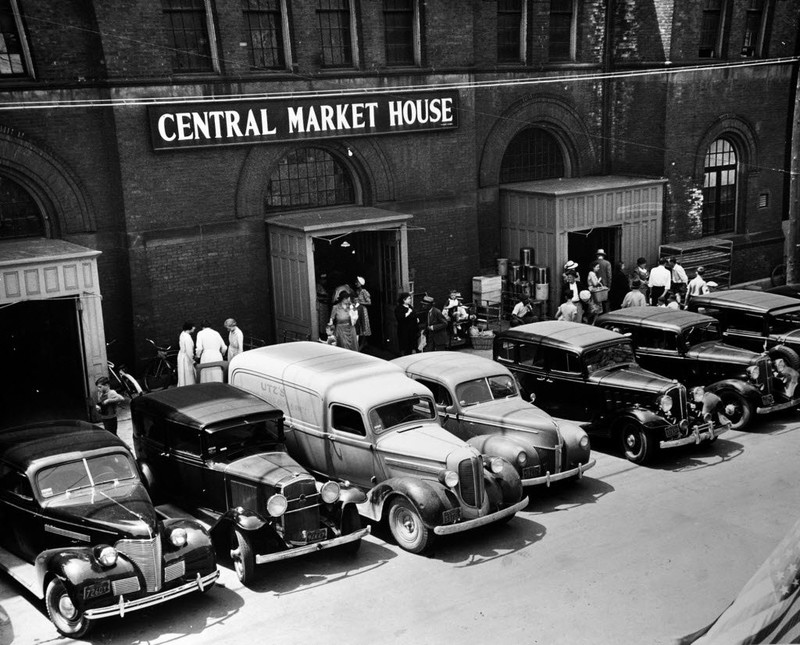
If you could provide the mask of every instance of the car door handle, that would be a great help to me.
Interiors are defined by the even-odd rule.
[[[537,377],[536,380],[541,382],[552,383],[553,383],[552,379],[551,379],[544,377]]]
[[[326,436],[326,437],[329,441],[334,442],[336,441],[336,439],[333,435],[329,434],[324,435]]]

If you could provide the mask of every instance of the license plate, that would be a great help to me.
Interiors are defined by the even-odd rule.
[[[529,479],[535,477],[539,474],[539,466],[532,466],[530,467],[524,467],[522,470],[522,479]]]
[[[451,524],[455,523],[459,521],[461,517],[461,508],[453,508],[455,509],[450,509],[443,512],[443,524]]]
[[[308,543],[320,541],[326,539],[327,535],[327,529],[322,528],[324,529],[320,529],[305,531],[305,538]]]
[[[93,599],[110,593],[110,581],[107,580],[84,588],[84,599]]]
[[[666,428],[665,433],[667,439],[671,439],[675,438],[679,436],[679,428],[677,425],[673,425]]]

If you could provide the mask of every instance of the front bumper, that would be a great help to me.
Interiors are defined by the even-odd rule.
[[[548,472],[543,476],[525,479],[522,479],[522,485],[525,487],[540,485],[545,485],[549,487],[551,483],[577,476],[578,480],[582,478],[584,472],[593,467],[596,463],[596,459],[591,459],[585,464],[580,464],[575,468],[557,473],[553,474]]]
[[[196,591],[202,591],[213,585],[219,576],[219,571],[215,569],[212,573],[202,576],[199,572],[196,579],[179,586],[132,600],[126,601],[124,595],[120,595],[117,603],[110,606],[85,610],[84,615],[89,619],[96,619],[117,616],[123,617],[126,613],[156,605]]]
[[[524,509],[530,503],[526,495],[522,500],[511,506],[504,509],[488,515],[470,520],[462,521],[454,524],[436,526],[432,529],[436,535],[447,535],[461,532],[469,530],[498,521],[512,515]]]
[[[370,534],[371,528],[368,526],[357,531],[332,539],[302,546],[295,547],[279,552],[255,556],[255,560],[256,564],[264,564],[288,559],[346,544],[360,539]]]
[[[730,429],[730,423],[723,424],[717,427],[713,427],[712,423],[707,423],[696,426],[692,432],[688,436],[677,439],[660,441],[660,448],[672,448],[692,444],[698,444],[704,441],[709,441],[713,440],[717,437]]]

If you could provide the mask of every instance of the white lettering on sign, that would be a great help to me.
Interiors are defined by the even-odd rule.
[[[324,104],[318,107],[287,107],[289,126],[289,133],[310,133],[324,131],[346,131],[368,127],[376,128],[376,111],[379,107],[377,102],[364,103],[342,104],[334,106]]]
[[[180,112],[173,114],[164,114],[159,117],[157,125],[159,136],[165,141],[205,140],[251,136],[274,135],[278,131],[274,128],[270,128],[267,109],[260,109],[257,117],[253,110],[247,110],[245,120],[245,128],[244,133],[240,126],[242,118],[239,112],[233,110],[200,112]]]
[[[389,101],[389,108],[390,126],[395,127],[405,125],[424,124],[428,123],[435,124],[447,124],[453,122],[452,103],[452,98],[434,98],[432,99],[423,99],[396,101]]]

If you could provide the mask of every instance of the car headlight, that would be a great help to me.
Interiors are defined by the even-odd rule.
[[[457,474],[453,471],[449,470],[444,470],[439,473],[439,481],[444,485],[449,488],[453,488],[457,487],[459,483],[459,479]]]
[[[288,505],[288,500],[281,494],[274,494],[267,500],[267,511],[271,517],[279,517],[283,515],[287,509]]]
[[[185,546],[188,540],[187,531],[183,528],[176,528],[170,532],[169,539],[172,544],[177,547],[181,547]]]
[[[330,481],[323,484],[320,491],[321,498],[326,503],[331,504],[339,500],[341,490],[339,484],[336,482]]]
[[[503,460],[497,457],[493,457],[490,461],[490,466],[491,472],[495,474],[501,474],[504,468]]]
[[[759,379],[760,373],[760,369],[758,365],[752,365],[747,370],[749,375],[751,379],[755,381]]]
[[[583,433],[579,440],[579,445],[581,449],[586,450],[590,449],[590,441],[588,435],[585,433]]]
[[[665,413],[669,413],[673,407],[673,401],[671,397],[667,395],[659,397],[659,406],[661,410]]]
[[[528,459],[528,457],[525,451],[520,451],[516,459],[517,463],[520,467],[524,467],[527,463]]]
[[[107,567],[112,567],[117,563],[118,553],[114,547],[107,545],[100,545],[95,548],[95,557],[102,566]]]

